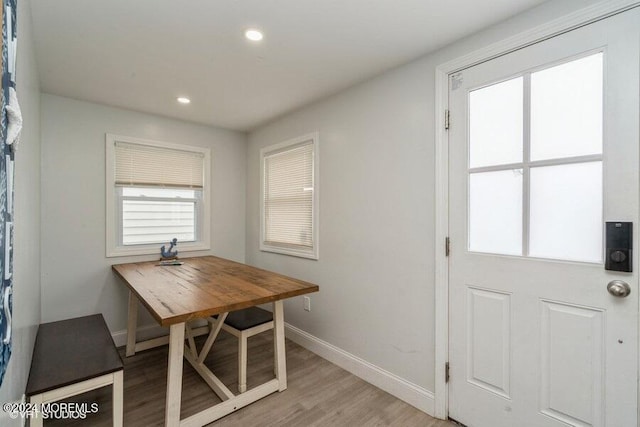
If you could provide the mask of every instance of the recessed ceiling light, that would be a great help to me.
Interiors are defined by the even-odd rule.
[[[189,104],[191,102],[189,98],[183,97],[178,97],[176,101],[182,104]]]
[[[263,39],[263,33],[260,31],[256,29],[250,29],[245,32],[245,37],[250,40],[253,41],[259,41]]]

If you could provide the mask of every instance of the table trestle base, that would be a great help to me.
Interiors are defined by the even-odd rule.
[[[213,422],[231,413],[265,397],[279,390],[279,383],[277,379],[273,379],[269,381],[234,397],[182,420],[179,425],[181,427],[200,427]]]

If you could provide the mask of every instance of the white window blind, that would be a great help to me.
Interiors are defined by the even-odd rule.
[[[313,221],[314,185],[314,140],[310,140],[278,151],[269,152],[264,155],[264,243],[268,245],[294,249],[311,250],[314,245]]]
[[[186,151],[162,147],[117,141],[115,145],[115,184],[122,186],[140,186],[151,187],[156,186],[186,188],[203,188],[204,176],[204,155],[200,152]]]

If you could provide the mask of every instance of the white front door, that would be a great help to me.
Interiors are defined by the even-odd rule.
[[[639,196],[639,120],[640,9],[633,9],[451,75],[449,98],[451,125],[449,132],[449,216],[451,247],[449,262],[450,348],[449,417],[473,427],[556,426],[636,426],[638,421],[638,256],[631,254],[634,273],[605,270],[605,222],[633,222],[633,246],[637,247]],[[613,279],[626,282],[632,291],[628,297],[613,296],[606,288]]]

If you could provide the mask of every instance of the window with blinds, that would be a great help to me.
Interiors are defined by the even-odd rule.
[[[317,259],[317,192],[315,186],[317,163],[317,135],[307,135],[285,143],[272,146],[262,150],[262,234],[261,250],[269,251]]]
[[[107,135],[108,184],[107,195],[108,215],[107,234],[107,255],[154,253],[159,251],[159,246],[177,237],[180,251],[208,249],[208,208],[206,194],[209,158],[209,150],[204,148],[137,140],[133,138]]]

